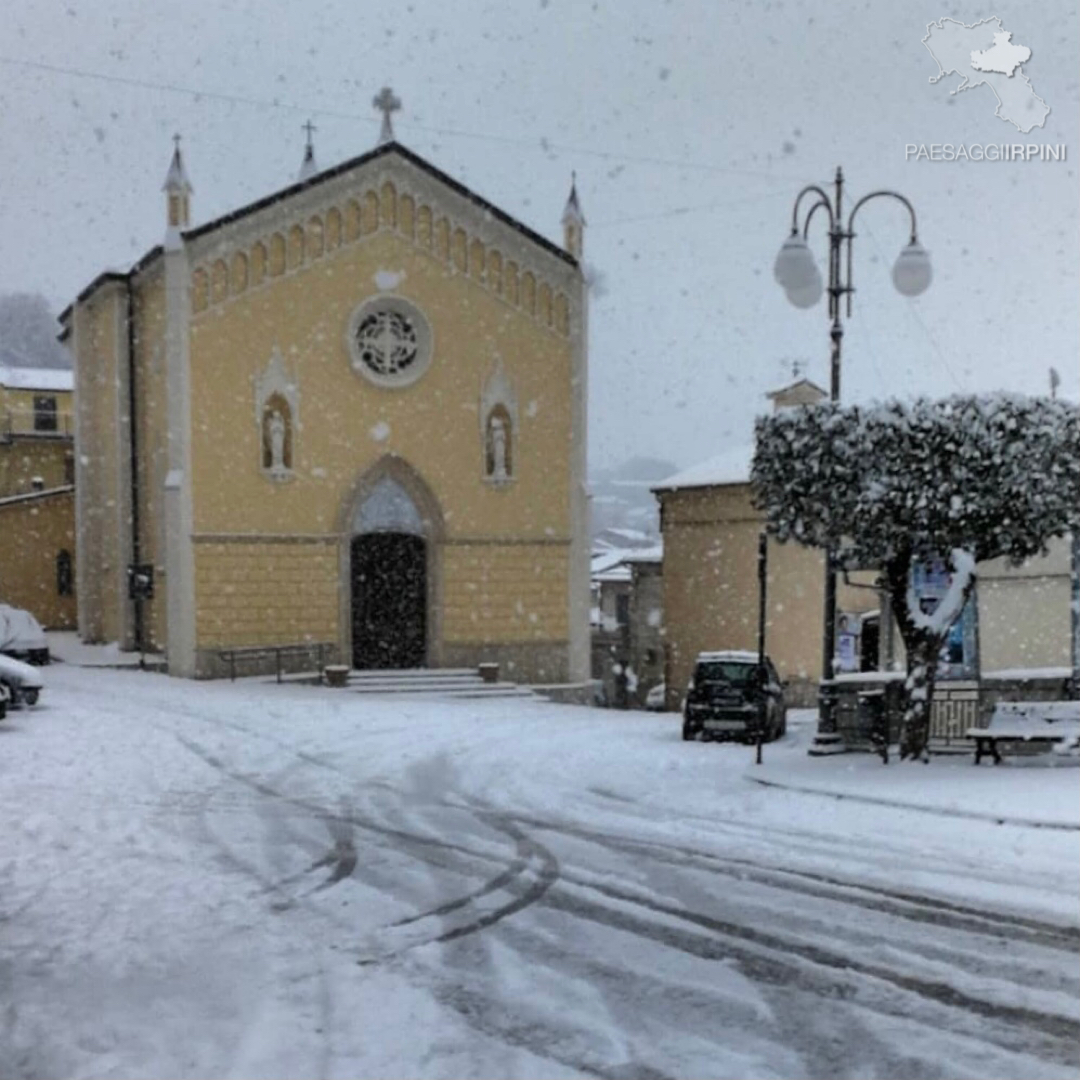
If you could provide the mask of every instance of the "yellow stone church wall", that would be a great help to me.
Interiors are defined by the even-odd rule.
[[[200,649],[304,642],[335,643],[338,639],[338,549],[334,542],[210,542],[197,543],[195,555],[195,587]]]
[[[445,546],[444,635],[449,644],[521,643],[565,641],[568,634],[566,592],[568,549],[565,545],[516,544],[512,545],[464,543]]]

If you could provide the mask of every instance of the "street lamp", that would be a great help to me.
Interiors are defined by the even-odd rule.
[[[871,192],[855,202],[844,226],[843,215],[843,173],[838,167],[835,178],[835,192],[832,198],[819,185],[808,185],[797,196],[793,208],[791,233],[783,244],[775,262],[774,275],[791,302],[798,308],[812,308],[827,291],[831,342],[830,401],[840,400],[840,361],[843,326],[840,318],[842,297],[846,296],[846,313],[849,318],[854,290],[852,272],[853,223],[860,208],[872,199],[885,196],[898,200],[907,208],[910,216],[910,241],[900,252],[892,270],[893,284],[902,295],[913,297],[923,293],[931,282],[932,274],[929,256],[918,240],[915,211],[908,199],[896,192],[885,190]],[[834,671],[836,616],[836,584],[832,549],[826,551],[822,680],[819,699],[820,709],[819,733],[826,735],[836,735]],[[825,209],[829,223],[829,255],[827,288],[806,240],[811,220],[819,209]],[[811,195],[817,197],[806,211],[800,227],[800,211],[804,198]]]

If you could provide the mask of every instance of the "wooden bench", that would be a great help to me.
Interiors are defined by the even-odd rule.
[[[995,706],[987,727],[970,727],[965,734],[975,740],[975,764],[979,765],[983,756],[992,755],[995,765],[1002,761],[998,742],[1045,742],[1049,744],[1080,738],[1080,700],[1041,702],[1000,702]]]

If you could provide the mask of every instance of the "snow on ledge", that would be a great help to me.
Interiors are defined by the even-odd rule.
[[[1045,667],[1043,668],[1024,668],[1002,669],[982,673],[982,679],[987,680],[1022,680],[1045,679],[1069,679],[1072,674],[1070,667]]]

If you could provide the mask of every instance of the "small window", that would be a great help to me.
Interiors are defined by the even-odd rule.
[[[34,395],[34,432],[56,432],[58,428],[57,403],[55,395]]]
[[[58,553],[56,560],[57,591],[59,596],[72,596],[74,591],[72,568],[72,558],[70,552],[65,549]]]
[[[74,485],[75,481],[75,458],[73,452],[69,451],[65,454],[64,463],[64,483],[67,485]]]
[[[616,621],[619,626],[625,626],[629,624],[630,614],[630,597],[628,593],[623,593],[616,596]]]

